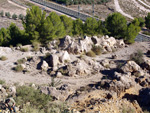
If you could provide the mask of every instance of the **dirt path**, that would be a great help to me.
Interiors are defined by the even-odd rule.
[[[120,6],[118,0],[114,0],[115,7],[117,12],[119,12],[123,15],[131,19],[134,19],[132,16],[124,12],[123,11]]]

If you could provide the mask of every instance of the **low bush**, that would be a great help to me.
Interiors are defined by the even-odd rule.
[[[5,84],[5,81],[4,80],[0,80],[0,84]]]
[[[23,44],[18,43],[16,46],[16,47],[20,47],[21,49],[22,45]]]
[[[0,14],[1,17],[5,16],[4,15],[4,11],[1,11]]]
[[[28,52],[30,50],[26,47],[23,47],[19,50],[23,52]]]
[[[5,56],[2,56],[1,55],[0,60],[4,61],[7,60],[7,57]]]
[[[15,14],[13,14],[12,17],[15,21],[17,19],[17,15]]]
[[[22,65],[19,64],[13,69],[17,72],[22,72],[23,70],[23,69]]]
[[[24,18],[23,14],[20,14],[18,18],[21,20],[25,19]]]
[[[48,95],[41,93],[40,90],[35,90],[34,88],[26,86],[21,86],[17,88],[16,99],[17,106],[18,105],[22,105],[27,103],[30,102],[31,106],[34,108],[38,108],[42,110],[43,109],[47,109],[47,105],[50,100],[51,102],[51,97]]]
[[[39,51],[39,48],[41,44],[39,42],[35,41],[33,43],[32,41],[33,51]]]
[[[94,52],[92,50],[86,53],[86,55],[90,57],[95,57],[96,56]]]
[[[24,64],[27,60],[24,58],[17,60],[17,64]]]
[[[101,54],[103,49],[99,46],[94,46],[93,45],[92,50],[96,55],[100,55]]]
[[[21,112],[22,113],[46,113],[44,111],[37,108],[33,107],[29,105],[25,105],[27,106],[24,106]]]
[[[143,54],[141,50],[138,50],[137,52],[131,55],[130,56],[130,60],[132,60],[136,62],[137,64],[141,65],[143,62]]]
[[[11,16],[11,14],[9,12],[5,12],[5,16],[8,18],[12,17]]]

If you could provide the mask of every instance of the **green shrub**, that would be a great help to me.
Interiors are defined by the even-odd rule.
[[[28,47],[23,47],[19,50],[23,52],[28,52],[29,51]]]
[[[103,49],[99,46],[93,46],[92,50],[96,55],[100,55],[101,54]]]
[[[90,57],[95,57],[96,56],[94,52],[92,50],[86,53],[86,55]]]
[[[143,34],[148,35],[150,35],[150,32],[148,31],[144,31]]]
[[[130,60],[132,60],[136,62],[137,64],[141,65],[143,62],[143,54],[141,50],[138,50],[137,52],[131,55],[130,56]]]
[[[13,69],[17,72],[22,72],[23,70],[23,69],[22,65],[19,64]]]
[[[33,107],[29,105],[25,105],[27,106],[24,106],[21,112],[22,113],[46,113],[44,111],[37,108]]]
[[[0,60],[4,61],[7,60],[7,57],[5,56],[2,56],[1,55]]]
[[[4,11],[1,11],[0,14],[1,17],[5,16],[4,15]]]
[[[18,18],[21,20],[25,19],[24,18],[23,14],[20,14]]]
[[[23,44],[18,43],[16,46],[16,47],[20,47],[21,49],[22,45]]]
[[[0,84],[5,84],[5,81],[4,80],[0,80]]]
[[[17,15],[15,14],[13,14],[12,17],[15,21],[17,19]]]
[[[32,43],[33,49],[33,51],[39,51],[39,48],[41,44],[39,42],[35,41],[33,41]]]
[[[9,12],[5,12],[5,16],[9,18],[11,17],[11,14]]]
[[[27,60],[24,58],[17,60],[17,64],[24,64]]]
[[[45,108],[46,110],[46,107],[49,101],[51,101],[51,97],[48,95],[46,95],[42,93],[40,93],[40,90],[35,90],[34,88],[26,86],[21,86],[17,88],[16,99],[17,106],[18,105],[22,105],[28,103],[26,102],[30,102],[31,105],[34,109],[34,107],[37,108],[43,109]]]

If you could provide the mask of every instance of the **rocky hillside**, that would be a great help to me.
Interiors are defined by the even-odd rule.
[[[99,112],[104,113],[139,113],[146,112],[150,111],[148,106],[150,105],[150,88],[149,90],[150,82],[150,59],[149,42],[135,42],[134,44],[130,45],[125,44],[123,40],[118,40],[113,37],[106,36],[102,36],[98,37],[97,36],[89,37],[88,36],[82,37],[73,37],[67,36],[60,40],[54,40],[44,47],[38,44],[24,46],[20,45],[16,47],[7,48],[2,46],[0,49],[1,58],[0,65],[0,79],[5,80],[6,84],[10,84],[14,87],[29,85],[33,88],[39,91],[43,94],[49,95],[54,99],[50,100],[54,102],[59,101],[68,103],[69,109],[74,111],[76,113],[95,113]],[[16,89],[8,91],[5,85],[0,85],[0,95],[6,95],[7,98],[6,91],[8,95],[12,91],[14,92],[13,96],[17,98],[17,93]]]

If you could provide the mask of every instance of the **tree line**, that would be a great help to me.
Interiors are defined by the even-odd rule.
[[[87,18],[87,19],[83,24],[83,21],[79,19],[73,20],[71,18],[64,15],[58,16],[55,12],[51,12],[48,16],[46,16],[46,12],[41,10],[39,7],[35,6],[34,5],[31,9],[27,9],[26,17],[22,20],[22,25],[23,23],[24,30],[20,30],[13,22],[7,29],[3,28],[0,31],[0,45],[3,46],[7,46],[11,45],[15,46],[19,43],[23,44],[29,44],[35,41],[45,44],[54,39],[58,39],[62,38],[66,35],[74,36],[78,36],[91,35],[89,36],[98,35],[107,35],[112,36],[118,39],[123,39],[128,43],[133,43],[135,38],[138,34],[141,29],[141,27],[143,27],[145,23],[143,19],[141,18],[136,18],[131,22],[127,24],[127,22],[126,18],[119,13],[114,13],[108,16],[105,21],[101,21],[101,20],[98,21],[94,18]]]
[[[63,3],[67,5],[71,5],[84,4],[93,4],[93,3],[97,4],[101,4],[106,3],[112,1],[110,0],[52,0],[58,2],[59,3]]]

